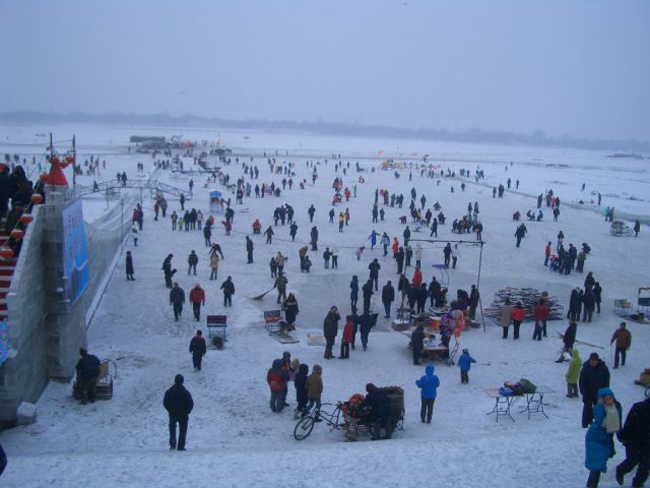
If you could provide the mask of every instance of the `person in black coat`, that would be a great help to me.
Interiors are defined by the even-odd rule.
[[[297,405],[295,417],[305,417],[305,410],[308,403],[307,381],[309,369],[308,364],[300,364],[299,369],[294,381],[294,385],[296,390],[296,397]]]
[[[167,390],[164,396],[163,405],[169,415],[169,440],[170,450],[176,449],[180,451],[184,451],[185,447],[189,416],[193,408],[194,404],[191,394],[183,385],[184,377],[178,373],[175,377],[174,385]],[[176,425],[178,422],[179,428],[178,444],[176,438]]]
[[[189,351],[192,355],[193,365],[195,371],[200,371],[201,367],[202,359],[205,355],[207,351],[206,342],[202,335],[202,331],[197,329],[196,335],[192,339],[189,346]]]
[[[390,318],[390,313],[391,305],[395,298],[395,291],[390,280],[389,280],[382,290],[382,302],[384,306],[385,310],[385,318]]]
[[[363,350],[366,351],[368,346],[368,340],[369,334],[373,326],[375,325],[378,314],[372,314],[365,312],[360,316],[358,320],[359,324],[358,328],[360,333]]]
[[[433,307],[436,300],[439,295],[441,290],[441,286],[439,282],[437,281],[435,277],[433,277],[431,283],[430,282],[429,287],[430,305]]]
[[[423,313],[425,310],[426,303],[428,296],[428,292],[426,283],[422,283],[420,287],[416,289],[417,293],[416,301],[417,303],[417,313]]]
[[[228,306],[232,306],[232,296],[235,292],[235,287],[232,281],[231,276],[228,276],[226,281],[223,282],[220,288],[223,290],[224,298],[224,307]]]
[[[591,322],[595,305],[595,299],[594,294],[592,290],[586,290],[583,296],[583,317],[582,322]]]
[[[192,271],[195,276],[196,276],[196,267],[198,263],[198,257],[195,252],[196,251],[192,250],[188,257],[188,273],[186,274],[190,275]]]
[[[311,230],[310,237],[311,235],[311,241],[312,251],[317,251],[318,249],[317,242],[318,244],[318,237],[319,235],[318,230],[316,226],[313,226]]]
[[[420,365],[420,357],[423,350],[424,344],[424,330],[422,325],[418,325],[411,335],[411,341],[413,356],[413,363],[416,365]]]
[[[370,272],[370,278],[373,282],[375,291],[378,291],[378,275],[380,268],[381,270],[381,266],[379,263],[377,258],[376,258],[369,264],[368,268]]]
[[[516,240],[516,248],[520,247],[520,243],[523,238],[524,238],[526,233],[527,233],[527,230],[524,224],[522,224],[517,227],[515,234]]]
[[[626,459],[616,467],[616,479],[621,487],[624,483],[624,475],[632,471],[637,464],[639,465],[635,476],[632,483],[632,487],[642,487],[648,478],[650,467],[650,398],[646,398],[645,401],[636,403],[633,405],[628,414],[623,428],[618,435],[619,439],[624,445],[626,449]]]
[[[180,288],[179,283],[175,282],[169,297],[170,303],[173,307],[175,321],[178,321],[182,313],[183,305],[185,302],[185,295],[184,290]]]
[[[373,288],[373,283],[372,279],[368,279],[368,281],[364,284],[362,288],[363,298],[363,312],[368,313],[370,309],[370,302],[371,298],[374,293]]]
[[[351,308],[354,312],[356,309],[358,298],[359,286],[358,281],[358,277],[354,274],[350,283],[350,287],[351,291],[350,296],[351,304]]]
[[[246,241],[247,259],[247,263],[251,265],[254,261],[253,260],[253,252],[254,246],[253,242],[250,238],[250,237],[246,236]]]
[[[403,247],[399,247],[399,249],[397,253],[396,254],[395,258],[397,262],[397,274],[402,274],[403,266],[404,266],[405,252]]]
[[[476,311],[478,304],[480,295],[475,285],[471,285],[471,291],[469,297],[469,311],[468,316],[470,320],[475,319]]]
[[[0,446],[0,476],[1,476],[5,469],[7,465],[7,458],[6,454],[1,445]]]
[[[126,256],[126,267],[125,265],[127,280],[130,280],[134,281],[136,279],[133,277],[134,271],[133,262],[132,258],[131,251],[127,251]]]
[[[600,314],[600,306],[602,298],[602,289],[599,282],[595,282],[594,286],[592,290],[594,297],[596,309],[596,313]]]
[[[162,266],[162,269],[164,273],[165,281],[167,288],[172,289],[172,278],[176,271],[177,270],[172,270],[171,259],[173,258],[173,254],[170,253],[165,259]]]
[[[582,428],[586,428],[593,422],[593,408],[597,401],[597,393],[600,388],[609,387],[610,375],[608,368],[595,352],[590,355],[589,360],[584,363],[581,370],[579,378],[579,388],[583,398]]]
[[[444,258],[444,263],[445,267],[449,267],[451,256],[452,251],[450,243],[447,243],[443,250]]]
[[[81,356],[76,366],[77,378],[77,387],[79,388],[82,397],[80,403],[86,405],[89,401],[94,404],[95,398],[95,388],[98,377],[100,373],[100,361],[96,356],[89,354],[85,348],[80,348],[79,352]]]
[[[382,426],[386,433],[386,439],[390,439],[392,434],[392,424],[390,404],[386,392],[378,388],[374,384],[368,383],[366,387],[367,394],[361,405],[370,409],[370,419],[372,423],[372,439],[376,440],[380,439]]]
[[[574,346],[576,337],[577,327],[577,323],[573,320],[569,320],[569,324],[562,338],[564,346],[559,358],[555,362],[560,363],[566,360],[564,356],[565,352],[570,354]]]

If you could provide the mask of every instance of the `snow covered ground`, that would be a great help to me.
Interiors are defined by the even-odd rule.
[[[112,179],[118,170],[135,177],[135,162],[143,162],[148,173],[153,167],[151,156],[126,153],[129,134],[181,135],[192,140],[218,140],[242,154],[278,151],[277,162],[295,161],[297,180],[310,177],[304,160],[320,156],[317,184],[285,191],[280,198],[248,199],[235,207],[234,232],[228,238],[218,224],[212,236],[225,250],[217,282],[210,282],[207,252],[200,231],[172,232],[169,218],[153,222],[153,201],[146,199],[144,229],[136,248],[129,239],[127,249],[133,253],[136,282],[126,282],[122,256],[89,330],[89,350],[101,358],[110,358],[118,364],[114,399],[81,407],[70,396],[70,384],[50,384],[38,404],[38,423],[0,433],[0,439],[10,459],[2,487],[87,486],[340,486],[585,486],[584,431],[580,425],[582,402],[565,398],[564,365],[554,363],[561,344],[554,331],[564,332],[566,321],[549,322],[549,338],[533,343],[531,323],[522,324],[522,339],[504,341],[498,327],[463,332],[460,341],[479,362],[471,369],[469,385],[461,385],[457,366],[435,366],[441,382],[431,426],[419,421],[419,390],[414,384],[424,368],[412,365],[406,337],[389,329],[388,321],[381,318],[365,352],[357,348],[346,361],[323,359],[323,347],[307,346],[307,334],[321,332],[324,315],[332,304],[349,314],[349,279],[356,273],[364,283],[369,262],[377,256],[381,264],[380,285],[397,279],[395,262],[366,241],[372,229],[402,238],[401,215],[407,215],[411,186],[427,196],[427,208],[439,200],[449,223],[439,228],[439,238],[453,238],[450,221],[465,214],[468,202],[479,202],[485,242],[481,280],[483,306],[489,306],[496,291],[506,286],[534,287],[557,296],[566,307],[570,290],[584,282],[584,274],[558,275],[543,266],[543,246],[563,229],[566,244],[588,242],[593,249],[584,266],[603,286],[603,311],[591,324],[579,323],[578,340],[600,345],[603,349],[578,346],[583,360],[595,349],[611,367],[610,336],[621,320],[612,313],[614,298],[634,298],[639,286],[648,286],[648,228],[644,226],[639,237],[612,237],[603,216],[590,208],[578,209],[563,205],[559,222],[554,222],[545,206],[546,221],[526,223],[530,234],[516,250],[512,214],[536,208],[535,196],[551,187],[564,203],[591,200],[591,191],[601,191],[604,205],[645,217],[650,215],[648,162],[612,159],[604,152],[327,137],[259,132],[56,126],[55,141],[76,134],[81,159],[95,153],[108,162],[101,179]],[[403,386],[406,404],[405,426],[391,441],[344,443],[342,434],[318,423],[310,437],[299,443],[292,438],[294,391],[290,385],[290,407],[277,416],[268,410],[267,368],[286,350],[310,366],[323,365],[324,403],[345,400],[369,383]],[[335,163],[323,159],[339,152],[352,169],[342,178],[347,187],[356,182],[355,161],[368,170],[381,161],[371,159],[382,149],[397,160],[427,154],[445,169],[485,169],[487,185],[469,182],[463,194],[458,180],[423,180],[415,170],[411,183],[406,172],[396,181],[390,171],[363,172],[365,183],[358,185],[358,197],[336,208],[337,213],[349,206],[351,222],[341,235],[328,220]],[[230,338],[224,351],[209,350],[201,373],[193,372],[187,346],[197,327],[206,330],[204,320],[197,324],[187,306],[180,322],[174,322],[161,270],[162,259],[172,251],[179,284],[188,292],[197,281],[208,293],[203,313],[227,313]],[[267,262],[279,250],[291,257],[285,270],[300,307],[296,335],[300,343],[283,347],[264,333],[262,312],[276,307],[273,292],[260,301],[249,300],[273,286]],[[486,415],[494,404],[483,390],[523,377],[557,391],[546,397],[548,418],[513,414],[517,422]],[[190,418],[187,452],[167,451],[167,421],[161,398],[177,373],[183,373],[196,405]],[[612,371],[612,386],[625,411],[643,397],[643,390],[632,382],[648,364],[650,326],[627,322],[634,338],[626,366]],[[294,207],[299,230],[295,244],[290,241],[288,227],[277,226],[272,246],[255,236],[255,264],[246,265],[245,239],[255,218],[260,218],[263,228],[271,224],[273,208],[288,202]],[[41,157],[46,127],[0,127],[0,151]],[[476,247],[462,246],[457,270],[450,270],[450,295],[475,283],[479,256]],[[312,202],[317,209],[314,221],[320,232],[319,251],[310,253],[314,265],[310,274],[299,273],[297,250],[309,240],[310,226],[306,210]],[[371,225],[371,210],[376,187],[406,195],[404,209],[386,208],[386,221]],[[423,267],[425,280],[441,276],[430,266],[442,262],[442,243],[424,244]],[[208,190],[196,177],[194,198],[185,205],[208,213]],[[520,180],[519,194],[507,192],[504,199],[492,199],[491,188],[509,178]],[[224,311],[219,285],[230,274],[237,288],[232,307]],[[323,270],[322,251],[334,243],[340,248],[339,270]],[[282,176],[272,175],[264,159],[255,158],[261,177],[251,183],[280,183]],[[106,207],[106,200],[89,198],[84,204],[87,219],[95,219]],[[201,256],[197,277],[186,275],[187,257],[192,248]],[[616,486],[612,468],[622,460],[622,445],[600,486]],[[178,180],[164,171],[160,180],[186,188],[189,177]],[[223,168],[235,181],[243,172],[234,162]],[[360,245],[369,246],[359,262],[353,253]],[[93,177],[80,177],[80,184],[92,184]],[[170,200],[170,210],[180,210],[179,202]],[[376,295],[373,308],[382,308]]]

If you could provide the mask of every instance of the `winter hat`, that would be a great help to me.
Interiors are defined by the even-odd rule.
[[[592,352],[589,357],[589,360],[599,360],[599,356],[598,353],[594,352]]]
[[[184,381],[184,379],[183,375],[179,374],[177,374],[174,381],[176,385],[182,385]]]
[[[602,388],[598,390],[597,394],[597,398],[601,398],[605,396],[610,396],[614,397],[613,391],[609,388],[605,387],[607,388]]]
[[[292,354],[288,351],[284,351],[286,352],[283,352],[283,358],[289,358],[291,355]]]
[[[201,330],[197,330],[196,334],[199,336],[202,336],[202,332]]]
[[[469,352],[467,348],[466,348],[461,351],[465,354],[469,354]]]
[[[368,383],[367,385],[366,383],[366,391],[369,392],[376,390],[377,387],[373,384],[372,383]]]

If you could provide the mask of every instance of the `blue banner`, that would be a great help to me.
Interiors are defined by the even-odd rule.
[[[81,199],[78,199],[63,211],[64,251],[64,262],[65,296],[69,301],[71,305],[75,303],[78,298],[87,286],[89,279],[89,275],[86,243]]]
[[[0,322],[0,365],[4,362],[10,349],[9,338],[9,326],[7,317]]]

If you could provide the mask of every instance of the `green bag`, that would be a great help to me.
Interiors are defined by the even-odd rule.
[[[535,393],[537,388],[535,384],[534,384],[530,381],[524,378],[521,378],[519,382],[522,386],[524,389],[526,393]]]

